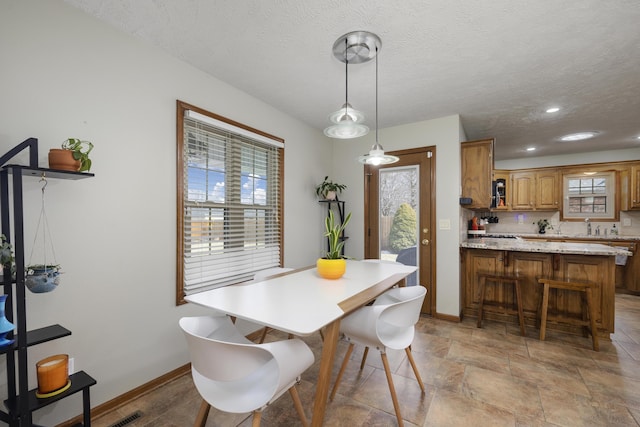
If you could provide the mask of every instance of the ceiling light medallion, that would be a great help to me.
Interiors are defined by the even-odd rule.
[[[588,139],[595,137],[598,133],[599,132],[592,131],[588,131],[586,132],[582,132],[570,134],[564,136],[559,139],[562,141],[576,141]]]

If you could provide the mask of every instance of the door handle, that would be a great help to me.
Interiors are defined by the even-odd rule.
[[[429,244],[429,240],[427,239],[423,239],[421,243],[422,243],[423,246],[427,246]]]

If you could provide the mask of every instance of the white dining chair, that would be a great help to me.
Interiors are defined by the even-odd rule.
[[[242,319],[235,319],[236,328],[245,336],[247,336],[261,330],[262,332],[258,343],[263,343],[269,328],[260,324]],[[272,276],[294,270],[293,268],[279,267],[273,267],[256,272],[253,279],[255,281],[262,280]]]
[[[246,339],[236,328],[228,316],[181,317],[179,324],[185,334],[190,354],[193,380],[197,390],[204,400],[197,417],[194,426],[204,427],[211,406],[223,412],[236,413],[253,413],[253,427],[259,426],[262,412],[267,406],[288,390],[293,400],[297,412],[304,426],[308,425],[295,385],[300,381],[301,374],[314,363],[314,355],[307,345],[299,339],[292,339],[261,344],[256,344]]]
[[[419,319],[421,309],[426,293],[426,288],[418,286],[395,288],[388,290],[377,298],[373,305],[363,307],[342,319],[340,329],[349,344],[346,354],[330,395],[330,400],[333,400],[343,374],[356,343],[365,346],[365,351],[370,347],[377,348],[380,352],[399,426],[403,426],[403,421],[386,354],[387,349],[400,350],[404,349],[423,394],[425,389],[410,349],[415,333],[415,325]],[[365,363],[363,358],[361,369]]]

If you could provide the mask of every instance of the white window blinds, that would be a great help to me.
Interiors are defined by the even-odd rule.
[[[281,182],[281,157],[282,143],[186,109],[183,125],[183,242],[183,289],[185,295],[251,279],[256,271],[280,265],[281,253]]]

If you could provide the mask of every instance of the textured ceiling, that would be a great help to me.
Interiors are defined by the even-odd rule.
[[[126,32],[143,39],[223,81],[246,92],[320,130],[328,125],[327,115],[345,102],[344,65],[333,57],[331,49],[336,38],[350,31],[364,30],[376,33],[383,40],[379,58],[379,128],[460,114],[468,139],[496,137],[496,160],[627,148],[640,146],[640,36],[640,2],[636,0],[547,0],[525,1],[502,0],[480,1],[408,0],[397,2],[386,0],[243,0],[64,0],[70,4]],[[371,62],[349,66],[349,102],[368,116],[367,125],[375,127],[375,64]],[[595,139],[578,142],[558,142],[561,135],[587,130],[601,132]],[[550,106],[561,106],[560,112],[550,116],[543,111]],[[533,154],[524,151],[527,146],[539,147]]]

